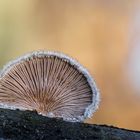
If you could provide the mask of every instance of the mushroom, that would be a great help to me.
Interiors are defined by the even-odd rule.
[[[99,101],[99,94],[98,90],[94,81],[91,77],[88,71],[75,60],[61,53],[54,52],[36,51],[38,52],[33,52],[23,56],[9,63],[1,70],[0,77],[0,107],[5,108],[25,110],[36,110],[38,113],[48,117],[55,117],[62,118],[68,121],[84,121],[84,119],[91,117],[98,107]]]

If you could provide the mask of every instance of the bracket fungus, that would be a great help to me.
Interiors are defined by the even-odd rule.
[[[98,90],[94,81],[91,77],[88,71],[75,60],[61,53],[54,52],[36,51],[38,52],[33,52],[23,56],[15,60],[10,62],[1,70],[0,77],[0,107],[5,108],[25,110],[36,110],[38,113],[48,117],[58,117],[62,118],[67,121],[84,121],[84,119],[91,117],[98,107],[99,101],[99,94]]]

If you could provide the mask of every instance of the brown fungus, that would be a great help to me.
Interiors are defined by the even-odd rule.
[[[52,117],[59,117],[69,121],[82,121],[87,118],[92,116],[92,115],[98,107],[99,101],[99,93],[95,83],[86,69],[73,59],[61,53],[40,51],[38,52],[34,52],[23,56],[11,62],[4,67],[0,74],[0,107],[5,108],[17,109],[26,110],[35,110],[39,113],[45,116]]]

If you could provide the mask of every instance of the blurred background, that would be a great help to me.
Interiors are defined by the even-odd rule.
[[[91,74],[95,79],[101,93],[101,103],[98,111],[94,114],[93,118],[85,121],[89,123],[106,124],[131,129],[140,130],[140,1],[138,0],[60,0],[25,0],[21,1],[17,0],[12,1],[10,0],[0,0],[0,68],[9,61],[28,52],[36,50],[51,50],[60,51],[69,55],[75,58],[89,70]]]

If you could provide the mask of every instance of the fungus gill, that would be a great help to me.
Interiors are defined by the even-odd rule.
[[[35,110],[39,113],[45,116],[52,117],[59,117],[69,121],[82,121],[87,118],[92,116],[92,115],[98,107],[99,101],[99,94],[98,90],[94,81],[91,77],[88,71],[75,60],[65,55],[60,53],[53,52],[37,51],[39,52],[34,52],[23,56],[9,63],[1,70],[0,77],[0,107],[5,108],[25,110]]]

